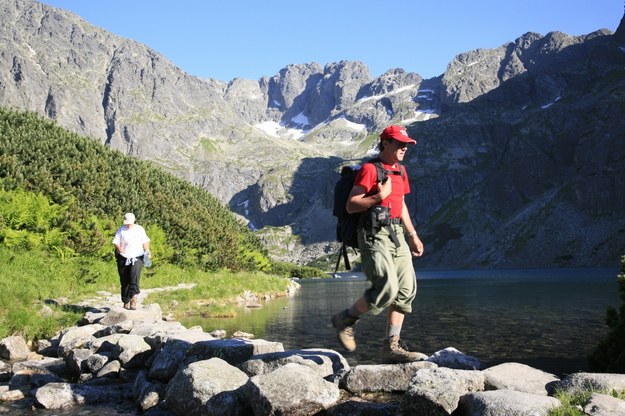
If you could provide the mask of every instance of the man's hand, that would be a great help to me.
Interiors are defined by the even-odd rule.
[[[424,252],[424,248],[423,244],[419,238],[415,233],[414,235],[410,236],[409,239],[409,245],[411,249],[411,252],[413,256],[418,257],[422,256],[423,252]]]
[[[378,194],[381,200],[381,201],[385,199],[391,194],[392,190],[392,182],[388,176],[383,182],[378,183]]]

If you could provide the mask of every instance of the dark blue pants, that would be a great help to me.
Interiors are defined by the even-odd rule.
[[[118,271],[120,279],[121,289],[121,299],[123,303],[128,303],[132,297],[140,293],[139,285],[142,268],[144,263],[142,257],[135,258],[134,261],[127,265],[127,259],[117,253],[116,258]]]

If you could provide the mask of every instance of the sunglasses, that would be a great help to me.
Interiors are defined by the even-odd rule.
[[[401,148],[406,148],[408,145],[408,143],[399,141],[394,139],[391,139],[387,140],[391,143],[393,143],[396,147]]]

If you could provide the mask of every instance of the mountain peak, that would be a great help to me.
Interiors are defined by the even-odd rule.
[[[621,45],[625,45],[625,12],[616,31],[614,34],[614,39]]]

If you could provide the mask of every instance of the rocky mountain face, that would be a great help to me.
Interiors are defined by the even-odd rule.
[[[332,191],[339,166],[369,157],[381,129],[392,122],[405,124],[420,143],[409,151],[407,165],[413,191],[408,200],[428,254],[417,261],[422,268],[488,267],[616,266],[620,255],[625,254],[625,160],[623,146],[625,115],[625,45],[622,26],[614,34],[607,29],[577,37],[555,32],[545,36],[530,32],[496,49],[476,50],[458,55],[441,76],[429,79],[395,68],[375,79],[361,62],[343,61],[322,66],[316,63],[289,65],[275,75],[257,80],[235,79],[228,83],[191,76],[145,45],[116,36],[93,26],[73,14],[29,0],[0,0],[0,105],[33,111],[57,121],[59,125],[134,156],[156,162],[171,172],[207,189],[257,229],[275,258],[305,263],[335,252]]]

